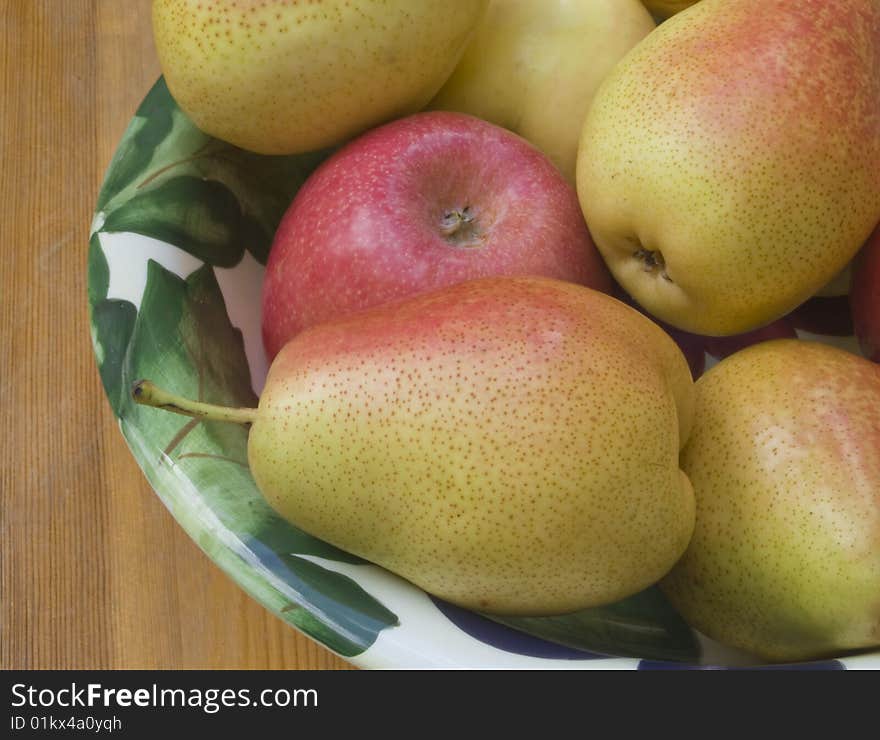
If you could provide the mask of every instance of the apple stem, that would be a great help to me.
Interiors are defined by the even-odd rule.
[[[137,380],[132,386],[131,393],[134,400],[140,404],[163,409],[187,416],[241,424],[251,424],[257,420],[258,409],[250,408],[238,408],[226,407],[192,400],[169,392],[157,386],[149,380]]]
[[[443,214],[440,225],[441,234],[448,240],[455,238],[457,241],[463,237],[470,237],[475,227],[474,221],[476,217],[469,205],[466,207],[449,211]]]

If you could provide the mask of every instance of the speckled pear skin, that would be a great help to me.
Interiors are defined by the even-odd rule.
[[[651,321],[608,295],[569,283],[545,278],[488,278],[465,283],[308,329],[287,344],[273,362],[250,435],[249,458],[254,478],[269,503],[285,518],[314,535],[387,568],[434,595],[479,611],[512,614],[557,614],[614,601],[647,587],[667,572],[686,547],[693,527],[694,507],[691,486],[679,468],[678,453],[691,425],[693,385],[686,360],[671,339]]]
[[[589,229],[616,279],[650,313],[681,329],[700,334],[727,335],[749,332],[786,314],[829,282],[854,256],[880,218],[880,2],[873,0],[703,0],[662,24],[620,63],[602,85],[586,120],[579,147],[577,187]],[[661,255],[663,265],[649,270],[641,250]]]
[[[154,0],[152,8],[153,34],[163,73],[173,98],[202,131],[235,145],[262,154],[297,154],[336,145],[373,126],[422,109],[452,73],[487,6],[488,0],[259,0]]]
[[[691,626],[720,641],[774,661],[792,661],[838,655],[845,651],[880,645],[880,367],[860,357],[823,344],[786,339],[755,345],[724,360],[698,380],[694,428],[682,454],[682,466],[693,483],[697,504],[695,533],[686,554],[660,585]]]

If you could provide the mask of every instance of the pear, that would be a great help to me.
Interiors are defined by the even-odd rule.
[[[695,535],[682,559],[661,582],[662,589],[690,624],[716,640],[774,661],[792,661],[833,656],[843,652],[880,645],[880,366],[830,345],[783,338],[749,347],[721,361],[696,382],[695,425],[682,454],[682,467],[693,483],[697,505]]]
[[[388,0],[379,4],[370,0],[325,0],[321,2],[292,2],[277,0],[154,0],[152,8],[153,35],[161,67],[172,96],[200,130],[239,147],[263,154],[297,154],[337,145],[376,125],[421,109],[436,93],[455,68],[489,0]]]
[[[617,65],[598,91],[586,120],[578,151],[577,188],[588,226],[615,278],[649,313],[678,328],[702,335],[732,335],[752,331],[783,316],[821,289],[845,268],[880,218],[880,4],[875,0],[704,0],[662,24]]]
[[[693,385],[686,361],[674,343],[656,324],[610,296],[578,285],[545,278],[487,278],[456,285],[307,329],[289,342],[273,360],[257,409],[224,409],[188,401],[141,382],[133,389],[136,400],[192,415],[250,424],[248,459],[255,482],[270,505],[285,519],[314,535],[400,575],[430,593],[465,607],[498,614],[559,614],[617,601],[654,583],[671,568],[686,547],[693,529],[694,503],[690,484],[679,468],[678,455],[691,423]]]
[[[598,87],[617,62],[655,28],[655,23],[639,0],[491,0],[489,7],[457,67],[430,105],[434,108],[467,113],[512,130],[543,151],[574,185],[578,145],[584,119]]]

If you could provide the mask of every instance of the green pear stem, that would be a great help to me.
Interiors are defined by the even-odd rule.
[[[168,392],[148,380],[138,380],[132,386],[131,393],[134,400],[140,404],[163,409],[187,416],[241,424],[251,424],[257,420],[258,409],[250,408],[239,408],[227,407],[196,401]]]

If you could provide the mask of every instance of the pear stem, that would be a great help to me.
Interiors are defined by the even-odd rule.
[[[187,416],[241,424],[251,424],[257,420],[258,409],[250,408],[238,408],[226,407],[192,400],[169,392],[157,386],[149,380],[138,380],[132,386],[131,393],[133,398],[137,403],[167,410]]]

